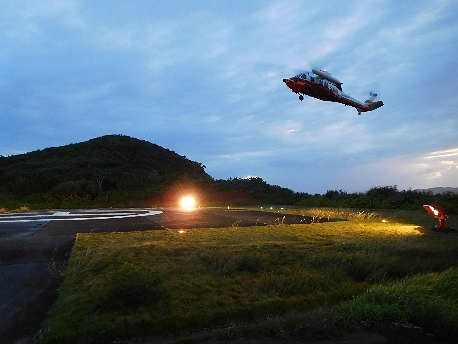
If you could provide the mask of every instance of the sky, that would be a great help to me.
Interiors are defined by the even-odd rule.
[[[161,1],[0,0],[0,155],[8,156],[75,143],[110,134],[121,134],[152,142],[206,166],[206,172],[216,179],[259,177],[270,184],[312,194],[335,190],[361,193],[378,186],[396,186],[401,190],[437,187],[458,187],[458,2],[454,0],[420,1],[375,0],[357,1],[325,0],[321,1]],[[376,91],[385,106],[358,116],[355,108],[307,97],[301,102],[281,80],[312,68],[326,69],[342,82],[343,91],[364,102],[370,91]]]

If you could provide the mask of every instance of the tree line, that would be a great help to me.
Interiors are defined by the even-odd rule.
[[[414,210],[422,209],[422,205],[427,204],[442,205],[448,213],[458,214],[458,193],[448,192],[440,194],[434,194],[430,191],[412,190],[413,189],[401,190],[396,186],[380,186],[374,187],[363,193],[350,193],[340,190],[329,190],[323,195],[316,194],[312,195],[303,194],[303,198],[296,204],[308,207],[337,207],[348,208],[371,209],[391,209]]]

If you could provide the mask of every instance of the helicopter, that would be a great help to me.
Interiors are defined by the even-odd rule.
[[[312,69],[312,72],[304,72],[288,79],[283,79],[283,81],[294,93],[299,94],[299,99],[302,101],[306,95],[325,101],[337,102],[345,105],[354,107],[358,111],[358,115],[361,115],[361,112],[365,112],[374,110],[384,105],[383,101],[374,101],[378,94],[374,92],[370,92],[370,98],[364,102],[359,101],[342,91],[342,82],[341,82],[324,69],[322,70]]]

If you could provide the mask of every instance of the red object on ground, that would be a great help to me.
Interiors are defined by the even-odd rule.
[[[439,223],[439,225],[435,227],[438,228],[449,228],[445,223],[445,219],[449,218],[445,215],[445,210],[443,207],[435,205],[423,205],[424,209],[432,216],[438,219]]]

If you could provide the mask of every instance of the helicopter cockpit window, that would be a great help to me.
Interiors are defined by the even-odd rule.
[[[295,76],[297,78],[306,79],[308,74],[309,73],[301,73]]]

